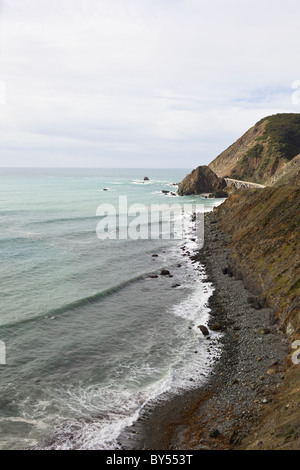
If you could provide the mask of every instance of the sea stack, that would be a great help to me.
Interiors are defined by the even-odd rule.
[[[180,184],[178,190],[178,194],[181,196],[186,195],[190,195],[211,194],[223,190],[227,186],[225,181],[223,178],[219,178],[208,166],[199,166],[184,178],[184,179]]]

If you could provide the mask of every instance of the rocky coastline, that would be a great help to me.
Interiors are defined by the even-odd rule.
[[[251,448],[261,450],[267,445],[255,433],[255,429],[274,402],[282,387],[286,371],[286,360],[289,350],[289,343],[275,315],[275,311],[261,301],[259,291],[228,270],[230,236],[222,230],[220,219],[215,211],[205,215],[205,241],[204,248],[192,256],[206,266],[207,282],[212,282],[215,290],[209,302],[211,317],[208,325],[209,329],[224,332],[221,339],[222,353],[206,383],[199,389],[188,391],[182,395],[175,396],[167,401],[163,399],[155,405],[148,403],[138,421],[121,436],[120,445],[122,449],[151,450],[216,450],[243,449],[245,440],[251,436]]]

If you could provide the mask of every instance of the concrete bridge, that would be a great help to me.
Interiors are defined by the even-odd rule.
[[[237,189],[244,188],[265,188],[265,186],[260,184],[244,181],[227,178],[224,178],[225,182],[226,182],[227,186],[233,186]]]

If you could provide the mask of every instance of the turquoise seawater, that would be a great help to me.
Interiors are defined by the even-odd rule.
[[[175,191],[173,183],[180,182],[189,170],[91,169],[0,169],[0,284],[1,288],[0,321],[0,340],[6,348],[6,363],[0,366],[0,449],[46,448],[65,449],[116,449],[119,433],[134,421],[145,404],[169,391],[175,392],[198,385],[209,373],[211,366],[208,345],[197,329],[197,325],[206,323],[209,313],[207,303],[213,287],[206,282],[203,267],[186,256],[186,251],[193,253],[199,247],[191,228],[183,240],[145,239],[98,239],[96,229],[101,217],[96,215],[98,205],[108,204],[118,209],[119,196],[126,196],[129,205],[139,203],[149,209],[152,204],[203,204],[203,211],[209,211],[222,201],[164,195],[161,190]],[[173,277],[160,276],[161,269],[168,269]],[[144,176],[149,176],[150,182],[143,182]]]

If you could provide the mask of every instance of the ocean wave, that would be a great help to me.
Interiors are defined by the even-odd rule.
[[[126,280],[120,283],[89,296],[83,297],[74,301],[57,308],[49,310],[45,313],[37,315],[34,317],[22,319],[15,322],[6,323],[1,325],[0,324],[0,328],[6,328],[37,321],[40,320],[50,319],[51,320],[55,319],[57,315],[61,315],[65,313],[73,311],[86,306],[95,304],[105,298],[125,288],[129,285],[133,283],[137,282],[149,276],[154,274],[154,270],[149,272],[144,272],[136,276]]]
[[[90,216],[79,216],[73,217],[57,218],[41,220],[39,220],[36,222],[31,222],[27,225],[32,225],[36,224],[39,225],[43,225],[61,223],[69,222],[88,221],[95,221],[96,217],[96,215]]]
[[[5,233],[6,237],[0,238],[0,243],[6,243],[11,244],[11,242],[21,242],[21,244],[24,240],[28,240],[37,241],[44,240],[45,238],[44,234],[39,233],[35,232],[22,231],[11,231],[9,235],[11,236],[6,236],[9,234]]]
[[[103,298],[107,297],[119,291],[129,285],[142,279],[147,275],[149,275],[152,273],[143,273],[141,274],[110,287],[102,291],[96,293],[90,296],[84,297],[75,301],[65,305],[56,309],[51,310],[47,312],[47,316],[50,315],[55,315],[63,313],[74,310],[87,305],[95,304]]]

